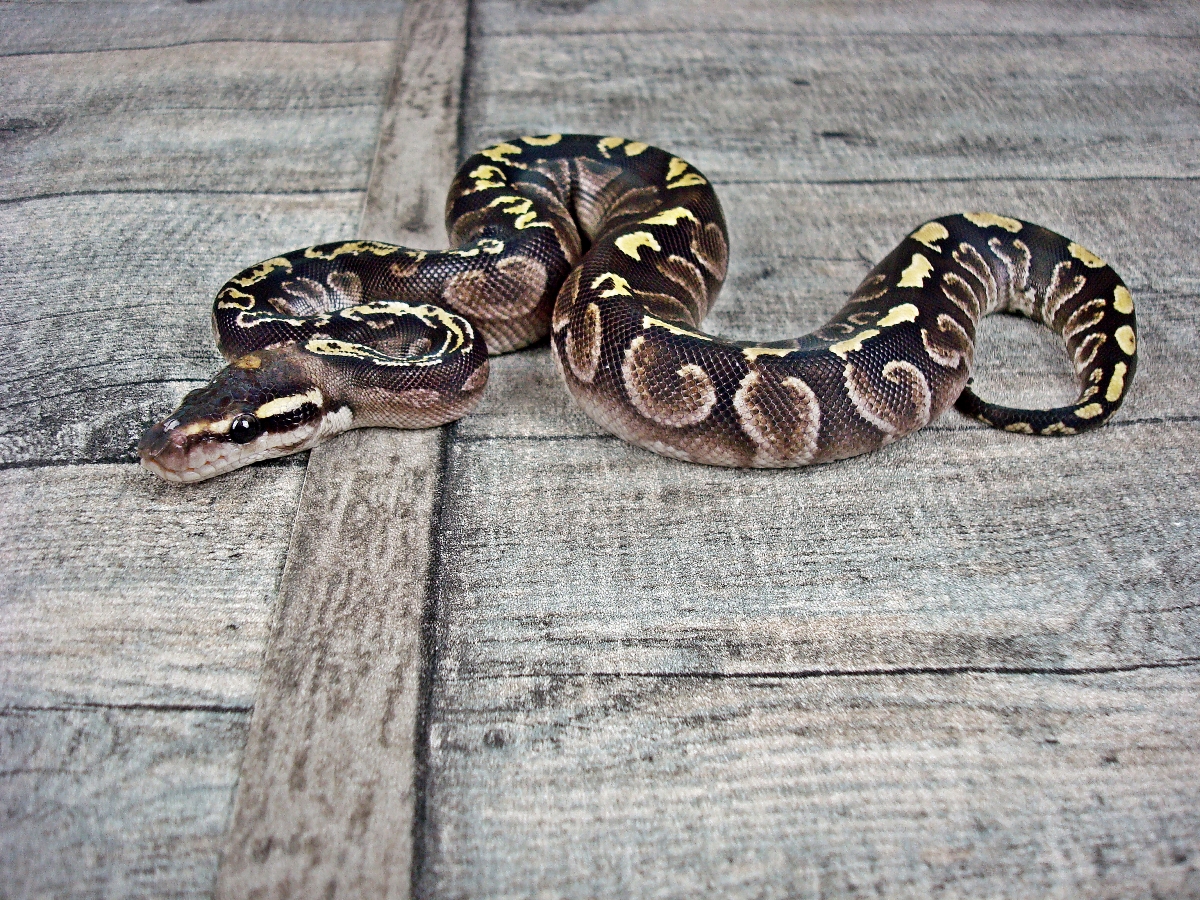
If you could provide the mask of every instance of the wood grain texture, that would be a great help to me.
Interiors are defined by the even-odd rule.
[[[288,247],[351,236],[357,224],[387,78],[391,34],[379,34],[376,4],[262,5],[216,2],[205,6],[115,3],[5,4],[0,8],[3,200],[0,204],[0,284],[4,291],[0,442],[0,683],[0,880],[3,897],[211,897],[272,610],[306,462],[302,456],[181,492],[127,463],[139,431],[218,368],[208,319],[213,294],[230,273]]]
[[[153,0],[113,0],[64,4],[49,0],[26,0],[22,2],[5,2],[0,9],[6,27],[0,30],[0,55],[49,55],[170,46],[204,42],[297,43],[316,45],[327,43],[374,41],[390,43],[394,38],[396,6],[394,0],[343,0],[335,5],[315,0],[205,0],[201,3],[164,5]]]
[[[459,441],[452,450],[445,512],[441,569],[441,674],[449,678],[555,673],[800,672],[933,667],[1093,667],[1200,659],[1200,610],[1186,599],[1200,591],[1196,489],[1200,473],[1193,451],[1200,424],[1113,427],[1058,443],[994,439],[990,432],[925,430],[872,456],[802,470],[773,472],[684,467],[611,439]],[[1156,477],[1146,477],[1130,464],[1152,457]]]
[[[1087,178],[1108,176],[1193,177],[1198,173],[1194,112],[1181,112],[1179,97],[1188,95],[1194,50],[1187,38],[1065,34],[1016,40],[1004,35],[886,35],[851,37],[774,35],[723,30],[720,11],[707,31],[685,39],[669,33],[622,33],[601,39],[589,34],[507,34],[481,41],[472,62],[471,83],[477,85],[468,113],[473,146],[529,131],[617,132],[679,151],[714,180],[747,179],[818,181],[992,177]],[[736,7],[722,7],[726,21],[736,16]]]
[[[234,817],[224,850],[217,892],[218,898],[408,897],[414,786],[413,740],[422,667],[422,624],[429,561],[430,525],[437,485],[439,432],[377,432],[352,432],[313,453],[288,554],[238,789]]]
[[[657,8],[635,0],[485,0],[474,9],[477,32],[486,38],[518,34],[537,34],[553,38],[573,34],[622,38],[646,33],[675,35],[705,42],[714,34],[744,33],[855,37],[886,34],[916,35],[961,34],[1022,36],[1092,34],[1177,36],[1193,33],[1200,24],[1200,12],[1187,3],[1123,4],[1053,0],[929,0],[925,2],[882,0],[849,3],[838,0],[818,0],[799,8],[788,0],[749,0],[734,7],[700,0],[686,0]]]
[[[306,196],[141,194],[51,198],[0,206],[0,284],[9,301],[0,310],[0,333],[5,339],[5,366],[0,376],[0,465],[134,461],[136,442],[145,427],[169,413],[186,392],[206,382],[223,363],[213,344],[210,325],[212,297],[230,275],[285,248],[352,237],[362,200],[361,191]]]
[[[0,57],[0,83],[5,84],[5,114],[22,125],[10,132],[0,164],[0,200],[53,194],[107,191],[264,191],[294,193],[364,189],[388,71],[391,44],[382,40],[323,44],[317,53],[305,43],[241,43],[232,41],[88,53]]]
[[[426,897],[1190,897],[1200,892],[1194,713],[1200,655],[1196,570],[1200,472],[1191,460],[1197,436],[1195,214],[1200,119],[1185,101],[1195,89],[1195,8],[1185,5],[1039,4],[786,4],[479,2],[473,28],[463,140],[471,147],[514,134],[574,129],[633,135],[677,151],[714,178],[731,226],[731,279],[708,325],[734,338],[771,338],[816,327],[915,223],[956,209],[989,208],[1047,224],[1103,253],[1134,286],[1143,338],[1140,379],[1114,427],[1069,441],[1016,441],[951,414],[916,436],[869,457],[799,472],[735,472],[677,465],[608,438],[564,402],[546,350],[496,361],[488,397],[457,429],[448,455],[441,547],[437,669],[429,718],[427,800],[417,894]],[[1014,319],[988,321],[979,360],[981,391],[1034,404],[1067,397],[1071,378],[1055,340]]]
[[[441,249],[447,245],[444,223],[445,195],[458,165],[458,129],[467,33],[467,18],[463,4],[411,2],[406,6],[397,46],[397,66],[380,126],[375,162],[372,167],[362,231],[368,236],[385,235],[388,241],[420,248]]]
[[[0,709],[0,799],[0,866],[4,875],[4,897],[105,898],[125,897],[210,898],[217,851],[225,828],[250,715],[248,710],[205,711],[144,708]]]
[[[155,480],[139,468],[125,464],[14,469],[0,472],[0,504],[5,526],[0,532],[0,707],[34,708],[77,704],[216,707],[249,710],[254,701],[278,579],[304,473],[302,464],[287,463],[232,475],[224,485],[213,481],[185,491]]]
[[[901,677],[752,678],[538,676],[458,679],[440,700],[431,739],[433,810],[429,831],[436,836],[421,892],[425,897],[611,897],[966,898],[1195,897],[1200,891],[1196,836],[1200,826],[1197,671],[1193,668],[1079,675],[914,674]]]
[[[442,432],[369,431],[351,433],[313,452],[280,591],[279,610],[269,647],[217,889],[218,898],[405,898],[410,896],[417,772],[415,750],[424,654],[423,635],[442,455]],[[441,197],[457,161],[456,130],[466,27],[466,6],[456,0],[416,0],[405,5],[394,83],[384,115],[362,227],[363,233],[385,240],[441,243],[440,226],[422,198]]]

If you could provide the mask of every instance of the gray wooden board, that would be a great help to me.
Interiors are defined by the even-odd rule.
[[[26,0],[0,3],[0,55],[47,55],[168,46],[205,42],[303,43],[308,44],[373,41],[392,42],[395,34],[396,3],[392,0],[343,0],[335,4],[314,0],[204,0],[198,3],[165,4],[149,0],[59,3],[54,0]]]
[[[738,6],[712,5],[709,25],[685,38],[669,32],[631,31],[600,35],[584,33],[482,33],[474,45],[467,133],[473,145],[516,133],[545,130],[620,133],[674,149],[687,149],[689,161],[715,179],[830,180],[978,177],[1194,176],[1200,171],[1196,108],[1183,100],[1194,87],[1194,31],[1160,36],[1058,33],[1044,36],[937,34],[808,35],[744,32],[728,27],[738,18]],[[802,20],[805,7],[777,11],[780,19]]]
[[[739,679],[568,676],[464,677],[440,697],[430,739],[432,810],[422,894],[429,897],[884,898],[1190,898],[1200,894],[1196,836],[1200,829],[1199,696],[1194,668],[1072,676],[985,674]]]
[[[303,43],[210,43],[90,53],[0,57],[0,83],[4,83],[5,114],[28,124],[8,134],[0,164],[0,200],[59,193],[131,190],[311,191],[364,189],[391,53],[391,42],[377,40],[320,45],[317,49]]]
[[[997,440],[987,431],[923,431],[872,456],[796,471],[749,471],[683,466],[614,440],[505,439],[457,442],[452,449],[442,536],[441,676],[595,672],[796,672],[937,666],[1089,667],[1200,658],[1200,579],[1199,422],[1107,428],[1069,441]]]
[[[3,896],[211,896],[275,598],[304,473],[305,457],[260,467],[187,490],[168,487],[130,464],[77,465],[130,459],[138,432],[219,367],[207,320],[214,292],[231,273],[281,250],[351,236],[357,226],[390,66],[398,4],[213,4],[209,5],[98,4],[4,4],[1,60],[4,203],[0,204],[0,281],[5,289],[4,418],[0,431],[0,568],[0,705],[6,717],[0,747],[5,818],[0,830],[0,872]]]
[[[710,41],[712,35],[731,33],[853,36],[899,34],[1001,34],[1013,37],[1066,34],[1161,35],[1192,34],[1200,23],[1200,13],[1193,4],[1181,3],[1122,4],[1071,0],[870,0],[818,0],[800,6],[788,0],[750,0],[733,5],[708,2],[676,2],[664,7],[633,0],[481,0],[474,8],[475,28],[486,35],[535,34],[551,36],[578,34],[613,40],[643,33],[677,35],[677,40]]]
[[[226,823],[249,719],[249,710],[204,711],[148,708],[0,709],[0,806],[3,810],[0,843],[1,894],[7,898],[201,898],[211,896],[217,851]]]
[[[404,898],[410,896],[414,822],[420,789],[415,751],[427,649],[425,641],[429,578],[439,508],[443,435],[435,431],[401,433],[376,430],[352,434],[313,451],[279,594],[279,601],[217,889],[218,898]],[[443,240],[436,210],[456,163],[459,104],[466,33],[466,6],[456,0],[410,0],[400,25],[394,78],[383,115],[362,225],[363,231],[381,238],[436,246]]]
[[[40,707],[82,703],[236,707],[245,711],[253,706],[274,598],[304,472],[301,465],[287,463],[233,474],[222,482],[209,482],[183,491],[129,464],[31,468],[0,471],[0,504],[6,525],[0,532],[0,707]]]
[[[412,819],[415,797],[413,749],[423,664],[422,628],[425,606],[432,512],[437,490],[440,435],[433,431],[380,433],[376,431],[345,435],[340,452],[331,445],[313,452],[284,573],[229,833],[224,846],[217,894],[218,898],[403,898],[409,896]]]
[[[786,336],[818,326],[876,261],[919,221],[954,210],[988,208],[1053,226],[1110,259],[1138,297],[1144,367],[1129,402],[1111,428],[1069,441],[1016,441],[951,414],[916,436],[869,457],[799,472],[742,472],[679,466],[604,436],[564,400],[546,349],[498,360],[484,404],[452,432],[439,556],[439,644],[429,728],[428,798],[418,886],[423,896],[1195,896],[1200,816],[1194,769],[1199,548],[1197,440],[1195,191],[1200,125],[1194,109],[1196,8],[1179,3],[1117,9],[1108,4],[683,4],[482,2],[475,8],[463,149],[512,135],[565,130],[634,135],[680,153],[713,177],[731,225],[731,279],[708,324],[743,339]],[[1029,324],[1000,317],[987,323],[979,360],[980,389],[1000,398],[1042,405],[1071,396],[1063,350]]]
[[[362,202],[361,191],[316,195],[239,195],[154,193],[50,198],[0,206],[0,231],[6,238],[0,252],[0,282],[8,299],[0,313],[0,331],[6,344],[4,372],[0,373],[0,464],[131,459],[142,429],[171,410],[184,393],[208,380],[223,364],[211,336],[211,298],[230,275],[283,249],[351,237]]]

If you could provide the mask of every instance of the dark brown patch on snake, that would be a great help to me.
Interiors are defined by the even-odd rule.
[[[927,353],[938,365],[951,369],[956,369],[965,362],[970,367],[973,354],[973,342],[963,327],[949,315],[943,313],[938,315],[935,330],[921,328],[922,341]]]
[[[852,363],[847,364],[844,371],[845,386],[856,409],[865,420],[884,433],[886,442],[914,431],[928,423],[931,410],[931,394],[929,385],[923,373],[915,366],[907,361],[893,360],[882,366],[882,378],[874,377],[865,369]]]
[[[706,223],[703,228],[692,238],[691,249],[697,259],[717,282],[723,282],[727,274],[728,254],[728,245],[721,229],[712,223]]]
[[[645,312],[658,319],[668,322],[677,323],[692,328],[698,327],[698,321],[692,309],[676,298],[666,294],[642,291],[638,293],[638,298]]]
[[[575,376],[585,383],[591,383],[596,374],[600,358],[602,334],[600,312],[596,303],[589,303],[585,308],[578,322],[565,333],[564,346],[567,362]]]
[[[672,350],[657,340],[652,343],[642,334],[633,339],[626,351],[622,369],[623,381],[631,403],[644,416],[662,425],[677,428],[697,424],[708,416],[717,400],[716,391],[711,377],[700,366],[682,361]]]
[[[684,321],[697,325],[709,307],[708,289],[700,269],[692,262],[677,255],[672,255],[658,261],[657,268],[661,274],[681,287],[690,302],[686,304],[688,315]]]
[[[794,465],[802,465],[811,462],[816,454],[820,423],[820,403],[811,388],[797,377],[779,378],[751,370],[742,380],[732,401],[742,429],[769,461]]]

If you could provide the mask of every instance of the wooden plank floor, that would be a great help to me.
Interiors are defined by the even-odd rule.
[[[438,635],[419,890],[423,897],[1091,897],[1200,895],[1200,757],[1196,755],[1200,622],[1197,307],[1200,117],[1187,100],[1197,86],[1197,8],[1162,4],[1129,9],[1083,4],[528,3],[481,0],[474,7],[463,144],[473,147],[512,134],[570,130],[632,135],[678,152],[713,178],[731,226],[731,276],[709,324],[737,338],[785,337],[817,326],[910,227],[936,214],[981,207],[1041,222],[1101,251],[1129,279],[1138,298],[1145,365],[1115,426],[1076,441],[1018,441],[950,414],[915,437],[870,457],[799,472],[737,472],[681,466],[605,437],[564,400],[546,350],[499,359],[482,410],[453,429],[440,550]],[[1063,352],[1026,322],[988,322],[978,381],[989,394],[1043,404],[1072,396]]]
[[[174,7],[140,3],[0,4],[0,281],[7,293],[0,393],[0,896],[199,897],[226,896],[611,897],[1200,897],[1200,427],[1200,234],[1200,11],[1192,4],[679,2],[474,0],[465,55],[443,35],[398,48],[399,5],[214,2]],[[1104,255],[1126,279],[1138,301],[1142,365],[1127,404],[1109,428],[1065,441],[993,433],[951,413],[920,434],[869,457],[793,473],[716,470],[664,460],[607,437],[571,405],[544,347],[498,359],[480,410],[438,435],[359,435],[312,454],[180,490],[157,484],[132,464],[138,431],[218,367],[207,325],[212,293],[231,272],[280,250],[357,233],[425,242],[440,199],[407,160],[445,156],[449,102],[463,152],[503,136],[557,130],[627,134],[675,150],[713,178],[731,226],[731,277],[708,325],[735,338],[783,337],[816,327],[913,224],[944,212],[981,207],[1044,223]],[[1057,345],[1025,321],[989,320],[978,364],[981,393],[1030,405],[1070,397],[1070,371]],[[396,536],[339,581],[313,539],[329,521]],[[454,3],[417,0],[404,19],[411,28]]]
[[[137,432],[220,366],[209,330],[211,296],[229,274],[284,248],[349,237],[358,230],[401,11],[391,2],[316,4],[222,2],[168,7],[149,3],[5,4],[0,10],[3,152],[0,156],[0,281],[4,288],[0,439],[0,767],[0,895],[7,897],[211,897],[261,672],[264,650],[307,461],[296,458],[184,492],[156,482],[133,464]]]

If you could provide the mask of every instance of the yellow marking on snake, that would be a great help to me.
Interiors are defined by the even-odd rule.
[[[603,138],[598,142],[597,146],[601,153],[606,158],[611,158],[609,150],[614,149],[626,141],[624,137],[611,136]]]
[[[610,272],[606,272],[599,276],[592,282],[591,287],[594,290],[599,288],[604,282],[608,281],[612,286],[608,289],[600,293],[601,298],[616,296],[633,296],[629,288],[628,282],[618,274]]]
[[[528,144],[535,146],[548,146],[556,144],[560,142],[562,138],[562,134],[552,134],[541,137],[531,136],[523,136],[521,139]]]
[[[1137,347],[1136,334],[1130,326],[1124,325],[1117,329],[1114,336],[1118,344],[1125,353],[1130,356],[1135,354]]]
[[[254,370],[260,368],[262,363],[261,357],[253,353],[249,353],[239,358],[231,365],[236,368],[248,370]]]
[[[625,154],[629,157],[637,156],[646,150],[649,145],[645,143],[635,141],[627,144],[624,148]]]
[[[674,156],[669,162],[667,174],[665,180],[670,181],[682,175],[688,169],[688,163]]]
[[[1084,265],[1090,268],[1099,268],[1105,266],[1106,262],[1100,257],[1075,242],[1071,242],[1068,246],[1068,250],[1070,255],[1082,262]]]
[[[222,309],[236,309],[247,311],[251,309],[255,302],[255,298],[251,295],[227,286],[218,294],[218,299],[217,308]],[[250,302],[243,305],[235,301],[238,299],[244,299]],[[221,301],[223,297],[232,298],[227,301]]]
[[[507,177],[503,171],[495,166],[485,164],[477,167],[468,174],[468,177],[475,178],[482,178],[486,179],[497,178],[503,180]]]
[[[488,205],[488,209],[506,203],[511,203],[515,205],[503,209],[503,211],[517,216],[514,225],[519,231],[532,227],[553,227],[550,223],[536,221],[537,215],[536,211],[531,211],[532,203],[531,199],[511,196],[505,196],[493,199]]]
[[[506,155],[518,155],[522,153],[521,148],[508,143],[502,143],[481,151],[482,155],[496,162],[504,164],[511,164],[511,161],[506,158]]]
[[[707,182],[703,177],[696,173],[688,173],[678,180],[667,185],[668,189],[672,189],[696,185],[707,184]]]
[[[670,332],[678,335],[691,337],[706,341],[711,341],[714,339],[703,334],[672,323],[661,320],[648,314],[643,317],[643,324],[642,326],[644,330],[654,327],[662,328]]]
[[[420,262],[428,256],[428,251],[422,250],[407,250],[403,250],[404,254],[414,259],[415,261]]]
[[[304,346],[306,350],[319,355],[342,357],[365,360],[382,367],[421,367],[443,364],[445,352],[438,351],[415,357],[395,357],[384,354],[365,345],[329,339],[310,339]]]
[[[1060,435],[1073,435],[1077,433],[1075,429],[1071,428],[1060,422],[1056,422],[1048,426],[1041,431],[1041,434],[1045,436]]]
[[[1110,402],[1113,402],[1120,398],[1124,390],[1124,377],[1127,370],[1127,366],[1124,362],[1115,364],[1112,377],[1108,385],[1105,395],[1105,399]]]
[[[475,190],[481,190],[507,186],[505,173],[497,167],[489,165],[481,165],[468,173],[468,177],[476,179],[475,184]]]
[[[909,303],[905,303],[892,308],[886,315],[875,323],[877,327],[881,328],[903,323],[916,321],[919,314],[918,308],[913,304]]]
[[[862,349],[863,343],[867,340],[882,333],[877,329],[870,329],[856,335],[834,344],[829,347],[830,351],[844,360],[846,359],[849,353]]]
[[[1099,415],[1103,412],[1103,406],[1098,403],[1092,403],[1075,410],[1075,414],[1078,418],[1087,419],[1093,418]]]
[[[331,260],[341,255],[348,254],[370,253],[377,256],[385,256],[394,253],[398,248],[394,245],[373,241],[353,241],[340,244],[328,253],[322,252],[312,247],[305,249],[305,257],[310,258]]]
[[[231,279],[231,283],[241,286],[250,286],[263,280],[273,271],[283,268],[289,270],[293,269],[290,261],[280,257],[268,260],[262,263],[244,278],[237,278]]]
[[[255,312],[249,311],[238,312],[236,319],[237,326],[244,328],[253,328],[262,324],[279,323],[297,326],[301,326],[305,324],[304,320],[279,315],[264,311]]]
[[[1104,371],[1101,369],[1095,369],[1089,376],[1089,380],[1093,382],[1093,383],[1097,383],[1103,379],[1104,375]]]
[[[949,238],[949,232],[940,222],[928,222],[910,235],[912,239],[921,243],[936,252],[941,253],[941,247],[935,242]]]
[[[291,412],[302,407],[305,403],[310,403],[320,408],[324,399],[319,389],[314,388],[304,393],[273,399],[263,404],[254,411],[255,417],[262,419]]]
[[[1029,423],[1022,422],[1018,422],[1005,426],[1004,430],[1008,432],[1027,434],[1033,434],[1034,430]]]
[[[234,417],[230,417],[214,422],[200,421],[194,422],[179,429],[180,433],[187,435],[193,435],[202,433],[221,434],[225,434],[229,432]]]
[[[464,257],[472,257],[477,256],[482,252],[491,255],[497,255],[503,252],[505,246],[504,242],[491,238],[482,238],[477,241],[477,246],[469,250],[463,250],[459,249],[447,251],[450,255],[454,255]]]
[[[1118,285],[1114,292],[1113,308],[1118,312],[1124,314],[1131,314],[1134,310],[1134,301],[1127,287]]]
[[[617,238],[614,243],[620,251],[640,262],[639,252],[641,247],[647,247],[655,251],[661,251],[661,247],[651,233],[643,231],[637,231]]]
[[[910,287],[919,288],[923,286],[925,279],[933,272],[933,266],[926,257],[919,253],[913,255],[910,265],[901,273],[901,277],[897,285],[899,287]]]
[[[676,207],[639,221],[639,224],[666,225],[672,226],[677,225],[680,219],[684,219],[688,220],[699,225],[699,221],[691,211],[683,207]]]
[[[743,348],[742,352],[745,358],[750,361],[754,361],[758,356],[771,356],[784,357],[795,351],[794,348],[778,348],[756,347]]]
[[[1023,224],[1018,220],[988,212],[973,212],[962,214],[965,219],[979,227],[984,228],[994,226],[999,227],[1012,233],[1020,232]]]

